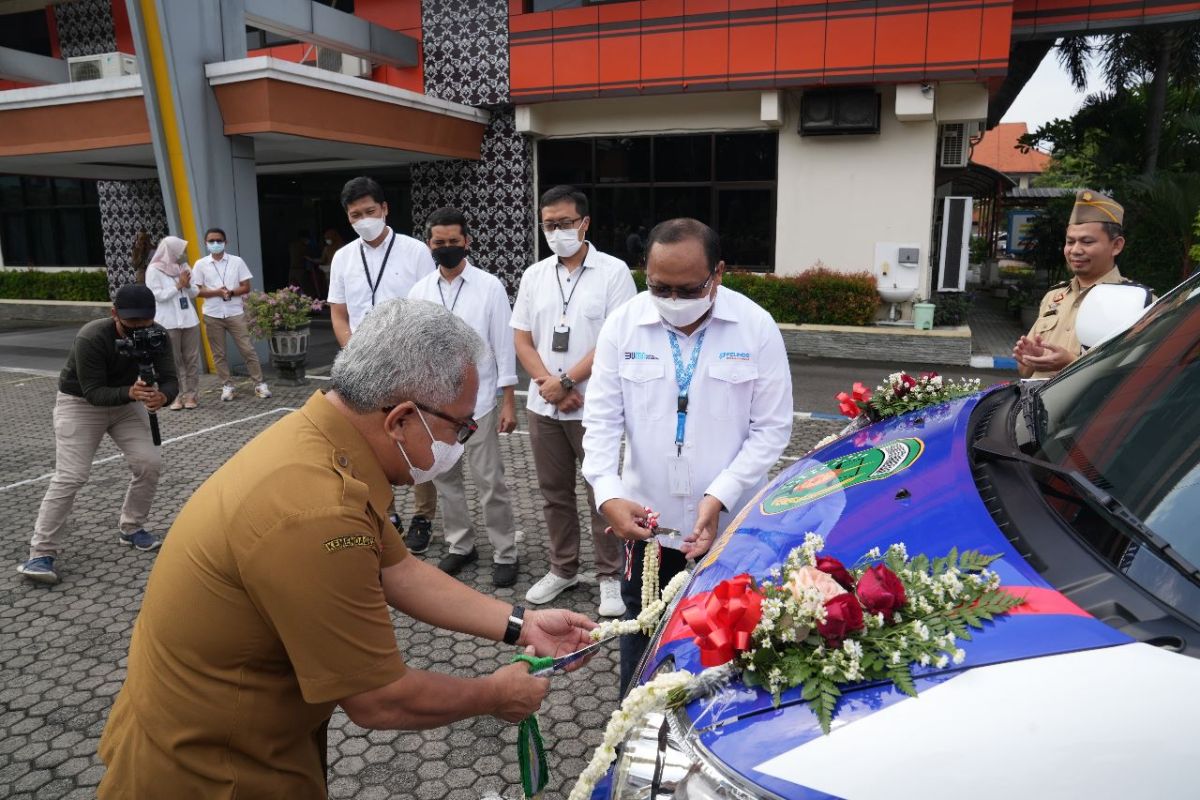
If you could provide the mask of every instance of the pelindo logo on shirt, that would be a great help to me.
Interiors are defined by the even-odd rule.
[[[639,360],[659,360],[656,355],[639,351],[625,351],[623,355],[624,360],[636,361]]]
[[[751,361],[752,359],[751,353],[747,352],[728,351],[724,351],[719,354],[719,360]]]

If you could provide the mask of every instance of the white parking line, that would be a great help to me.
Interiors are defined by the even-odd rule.
[[[230,421],[178,436],[163,440],[162,445],[171,444],[235,425],[251,421],[275,414],[286,413],[297,410],[291,407],[282,407],[240,419]],[[24,480],[4,486],[0,486],[0,492],[6,491],[26,485],[50,479],[55,473],[51,472],[37,477]],[[92,461],[92,466],[109,462],[123,457],[123,453]]]

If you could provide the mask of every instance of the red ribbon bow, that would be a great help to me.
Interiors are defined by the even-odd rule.
[[[700,650],[701,662],[704,667],[718,666],[731,660],[737,652],[750,649],[751,635],[761,617],[762,596],[754,589],[749,574],[742,574],[717,585],[703,604],[681,609],[681,617],[695,635],[695,641]]]

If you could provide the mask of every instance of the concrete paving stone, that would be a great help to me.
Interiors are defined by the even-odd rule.
[[[27,773],[12,784],[12,788],[18,792],[32,792],[37,790],[45,784],[51,781],[53,777],[51,772],[47,769],[36,769]]]
[[[49,741],[54,739],[63,732],[61,725],[46,725],[34,731],[30,736],[31,741]],[[52,742],[49,746],[53,747]]]
[[[98,785],[104,774],[104,768],[102,764],[94,764],[81,772],[76,778],[77,785],[84,786],[94,786]]]
[[[11,786],[21,777],[31,771],[31,765],[25,762],[18,761],[11,763],[0,769],[0,786]]]
[[[40,788],[37,793],[36,797],[53,797],[58,798],[67,795],[74,787],[74,782],[68,778],[55,778]]]
[[[369,743],[365,736],[347,737],[337,748],[342,756],[361,755],[369,748]]]
[[[441,780],[449,770],[448,765],[441,761],[429,761],[427,760],[418,767],[417,774],[423,781]]]
[[[69,759],[69,752],[64,749],[51,749],[33,760],[33,767],[40,769],[52,769],[65,761]]]
[[[466,767],[454,767],[449,770],[443,778],[444,783],[449,787],[453,789],[459,789],[471,786],[475,783],[479,776],[473,769]]]
[[[381,744],[370,746],[363,754],[364,760],[370,765],[387,765],[390,760],[394,757],[395,753],[391,746]]]
[[[16,723],[12,725],[8,732],[11,735],[19,735],[23,736],[28,734],[40,727],[41,721],[35,718],[26,716]],[[18,708],[13,703],[11,707]]]
[[[93,788],[81,787],[72,791],[63,797],[63,800],[95,800],[95,791]]]
[[[73,778],[89,767],[92,763],[90,758],[78,755],[68,759],[57,766],[54,771],[58,775],[65,777]]]
[[[364,759],[359,756],[343,756],[333,763],[332,770],[336,775],[353,775],[358,773],[365,767],[366,763]]]
[[[339,776],[329,781],[328,786],[328,796],[331,798],[355,798],[361,788],[361,783],[357,778],[344,776]]]

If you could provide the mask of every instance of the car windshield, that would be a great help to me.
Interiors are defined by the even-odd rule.
[[[1077,471],[1115,498],[1188,561],[1200,563],[1200,417],[1200,278],[1192,279],[1160,301],[1127,332],[1107,342],[1035,392],[1037,457]],[[1138,549],[1122,536],[1094,542],[1127,572]],[[1050,480],[1044,487],[1047,499],[1075,528],[1081,505],[1070,503],[1060,484]]]

